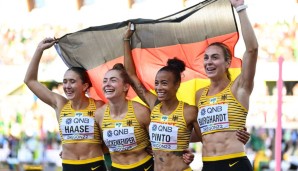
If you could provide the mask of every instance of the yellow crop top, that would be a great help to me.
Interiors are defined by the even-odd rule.
[[[62,109],[60,115],[59,121],[60,131],[60,135],[62,140],[62,144],[71,143],[78,143],[82,142],[91,143],[96,143],[101,144],[102,142],[100,135],[98,124],[96,122],[94,118],[96,107],[94,100],[90,98],[88,107],[82,110],[74,110],[71,106],[70,100]]]
[[[109,149],[110,153],[121,152],[133,151],[143,149],[150,145],[148,134],[146,130],[147,129],[142,128],[136,118],[133,107],[132,102],[133,101],[128,101],[128,110],[126,115],[124,119],[120,120],[115,120],[110,117],[110,108],[108,104],[107,106],[104,115],[104,117],[101,126],[103,133],[103,139],[106,145]]]
[[[150,139],[152,147],[153,150],[172,151],[183,151],[183,150],[188,148],[189,146],[190,136],[191,132],[188,130],[187,125],[185,121],[184,114],[184,102],[180,101],[176,109],[169,115],[163,115],[160,110],[162,103],[160,103],[154,107],[151,113],[151,122],[149,126],[149,131]]]
[[[198,115],[198,121],[201,131],[202,135],[204,135],[216,132],[227,131],[241,129],[246,123],[246,118],[248,110],[240,104],[233,95],[231,91],[231,86],[234,82],[230,82],[228,86],[224,90],[217,94],[211,96],[207,96],[208,90],[209,90],[209,86],[204,89],[202,94],[197,105],[199,110]]]

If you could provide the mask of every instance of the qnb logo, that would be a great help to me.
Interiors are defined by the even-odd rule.
[[[72,123],[72,119],[71,118],[67,118],[69,119],[66,119],[66,124],[68,124],[68,125]]]
[[[152,127],[152,130],[155,131],[157,130],[157,125],[154,124]]]
[[[112,137],[113,134],[111,130],[109,130],[108,132],[107,130],[107,135],[108,137]]]
[[[203,117],[206,113],[206,109],[205,108],[201,110],[201,114]]]

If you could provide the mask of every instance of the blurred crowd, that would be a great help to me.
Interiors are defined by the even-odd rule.
[[[298,22],[294,19],[290,22],[286,21],[282,22],[259,24],[256,23],[254,27],[258,41],[260,45],[259,54],[259,59],[262,60],[270,62],[275,61],[277,61],[278,57],[283,56],[284,60],[289,62],[293,61],[298,62]]]
[[[25,164],[61,166],[61,159],[59,155],[61,151],[61,142],[59,133],[57,120],[53,109],[42,102],[33,95],[28,88],[24,96],[16,95],[6,98],[6,100],[1,102],[0,119],[0,171],[3,168],[8,168],[12,171],[13,170],[21,171],[15,167]],[[44,85],[51,87],[51,90],[57,93],[63,93],[60,84],[55,82],[49,82]]]
[[[275,164],[274,158],[275,158],[275,128],[260,128],[252,127],[249,132],[250,132],[251,136],[250,140],[246,146],[247,153],[251,156],[251,161],[253,164],[255,171],[259,171],[267,169],[273,169]],[[281,148],[282,166],[283,170],[298,170],[298,129],[282,129],[282,141]]]
[[[78,30],[83,29],[81,25],[74,26],[71,28],[60,26],[53,26],[45,24],[39,27],[29,28],[9,28],[8,26],[2,25],[0,29],[0,64],[5,65],[18,65],[30,61],[32,55],[39,40],[40,40],[46,36],[53,37],[53,36],[58,38],[70,32],[70,30]],[[255,31],[260,45],[259,55],[259,59],[270,62],[276,61],[278,57],[283,56],[286,61],[294,61],[298,62],[298,23],[294,18],[292,22],[284,21],[285,22],[267,23],[261,24],[255,23],[254,25]],[[43,62],[52,62],[57,55],[53,53],[45,58],[43,58]]]
[[[78,25],[71,28],[60,26],[54,26],[45,24],[38,27],[30,28],[12,28],[1,24],[0,31],[0,65],[22,65],[29,62],[35,50],[36,46],[39,42],[41,40],[45,37],[54,37],[58,38],[70,32],[71,29],[80,30],[82,28]],[[42,59],[44,63],[49,63],[53,61],[57,57],[57,53],[53,53],[46,56]]]

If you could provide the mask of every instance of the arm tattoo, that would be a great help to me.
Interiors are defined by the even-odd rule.
[[[138,84],[136,88],[139,93],[143,95],[146,91],[145,87],[141,84]]]
[[[137,94],[142,100],[145,99],[145,92],[147,92],[147,89],[141,84],[136,84],[138,85],[134,85],[133,88]]]
[[[159,157],[160,161],[163,162],[164,162],[163,158],[161,157]]]

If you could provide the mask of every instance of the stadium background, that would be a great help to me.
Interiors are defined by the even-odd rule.
[[[14,158],[20,163],[31,163],[44,165],[44,170],[60,170],[61,160],[58,155],[61,149],[57,123],[54,112],[51,108],[38,100],[23,83],[24,74],[37,45],[45,37],[60,37],[68,33],[74,32],[84,28],[117,22],[135,18],[145,18],[156,19],[173,13],[197,3],[202,0],[62,0],[0,0],[0,129],[0,170],[7,170],[7,158],[10,163],[17,162],[11,158]],[[248,12],[256,33],[259,43],[259,58],[255,82],[255,87],[251,99],[250,109],[247,121],[247,126],[252,138],[246,146],[247,152],[256,170],[269,170],[274,168],[274,134],[276,125],[277,99],[276,81],[278,77],[278,66],[277,61],[280,56],[284,57],[283,70],[284,85],[283,92],[283,114],[282,118],[283,132],[283,168],[295,170],[298,166],[298,111],[296,107],[298,100],[298,0],[245,0],[249,7]],[[63,94],[63,91],[59,83],[62,79],[66,67],[53,48],[44,53],[40,67],[39,80],[54,91]],[[191,146],[197,156],[192,164],[193,169],[200,170],[201,165],[200,152],[201,143],[191,144]],[[241,56],[244,51],[244,46],[241,38],[236,47],[235,56]],[[9,153],[12,157],[8,157]]]

